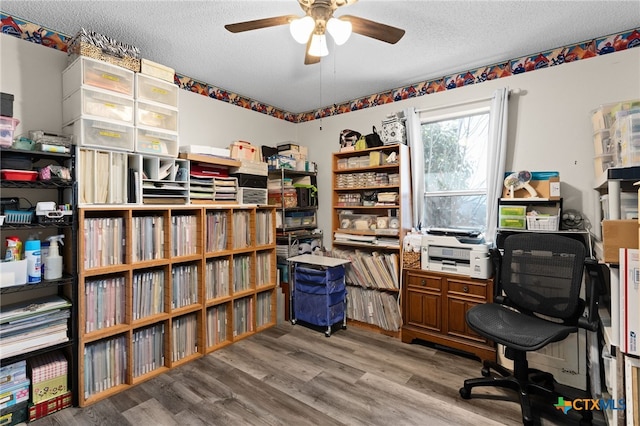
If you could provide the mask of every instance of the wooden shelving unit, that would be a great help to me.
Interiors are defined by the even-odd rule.
[[[399,299],[401,290],[402,240],[412,225],[410,161],[409,148],[405,145],[399,144],[333,154],[332,163],[333,180],[332,185],[332,244],[335,255],[353,253],[352,261],[347,276],[348,292],[348,323],[396,337],[400,337],[401,319]],[[381,256],[390,261],[381,274],[374,263],[364,266],[365,259],[379,260]],[[357,269],[365,269],[364,275],[359,278],[354,277]],[[377,194],[377,200],[372,194]]]
[[[192,206],[121,206],[88,207],[79,209],[79,328],[79,406],[85,406],[115,394],[143,381],[272,326],[276,323],[276,276],[275,207],[268,207],[214,205]],[[140,247],[133,241],[139,241],[154,254],[134,261],[134,251]],[[103,299],[98,304],[95,293],[95,283],[106,286]],[[119,286],[108,283],[119,280]],[[105,247],[106,253],[100,252],[99,247]]]

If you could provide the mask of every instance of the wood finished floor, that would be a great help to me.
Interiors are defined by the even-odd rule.
[[[162,425],[412,425],[522,425],[519,405],[514,392],[485,388],[478,391],[491,397],[463,400],[457,391],[465,378],[479,377],[481,365],[478,361],[420,344],[406,344],[398,340],[355,327],[336,331],[329,339],[321,332],[304,326],[285,323],[255,335],[133,387],[121,393],[85,408],[72,407],[31,423],[30,426],[71,425],[157,426]],[[541,426],[578,424],[546,403],[540,405],[541,417],[535,422]]]

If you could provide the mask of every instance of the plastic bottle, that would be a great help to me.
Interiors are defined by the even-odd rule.
[[[6,238],[6,246],[5,261],[17,261],[21,259],[22,242],[20,241],[19,237],[13,236]]]
[[[49,242],[49,248],[47,257],[45,259],[46,268],[44,272],[44,279],[49,280],[58,279],[62,277],[63,267],[63,259],[59,252],[59,244],[64,245],[63,241],[64,235],[57,235],[46,238]]]
[[[41,260],[40,241],[34,237],[29,237],[24,246],[25,248],[25,258],[27,261],[27,283],[39,283],[41,280]]]

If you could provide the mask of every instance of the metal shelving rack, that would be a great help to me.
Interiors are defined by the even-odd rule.
[[[78,232],[77,209],[77,191],[75,147],[71,146],[70,153],[58,153],[2,148],[0,152],[3,156],[7,154],[17,154],[28,157],[36,167],[51,164],[66,166],[71,172],[71,179],[67,181],[56,180],[46,181],[32,181],[0,180],[0,187],[3,191],[3,196],[22,198],[26,191],[38,198],[49,197],[54,191],[57,204],[71,204],[73,213],[69,222],[44,224],[37,223],[21,224],[4,224],[0,229],[0,238],[4,239],[9,233],[26,237],[35,230],[46,236],[65,233],[65,246],[60,248],[65,264],[62,278],[52,280],[43,280],[39,283],[18,285],[0,288],[0,297],[8,302],[27,300],[54,292],[71,300],[71,315],[68,325],[68,341],[18,355],[0,359],[0,365],[4,366],[42,354],[62,350],[69,360],[69,387],[73,395],[73,405],[78,405],[77,384],[78,360],[76,355],[77,351],[78,321],[77,266],[77,240]],[[34,209],[36,203],[30,201]]]

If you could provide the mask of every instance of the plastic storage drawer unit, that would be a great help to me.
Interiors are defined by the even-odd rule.
[[[136,151],[140,153],[171,157],[178,157],[178,138],[177,134],[170,133],[152,130],[138,127],[136,131]]]
[[[118,123],[82,118],[63,128],[63,133],[74,135],[79,145],[119,150],[133,151],[134,147],[134,127]]]
[[[145,126],[157,128],[161,130],[176,132],[178,129],[178,110],[155,104],[152,104],[140,101],[136,101],[136,125],[141,126]]]
[[[78,90],[83,85],[87,85],[123,94],[133,98],[134,88],[134,72],[130,70],[86,57],[81,57],[77,59],[63,71],[63,100]]]
[[[153,77],[140,74],[136,74],[136,100],[156,102],[173,107],[178,107],[178,91],[179,89],[177,85]]]
[[[84,115],[90,115],[102,119],[117,120],[130,124],[134,124],[134,100],[131,98],[84,87],[75,92],[67,98],[63,100],[63,107],[62,111],[63,119],[63,123],[68,124]]]

